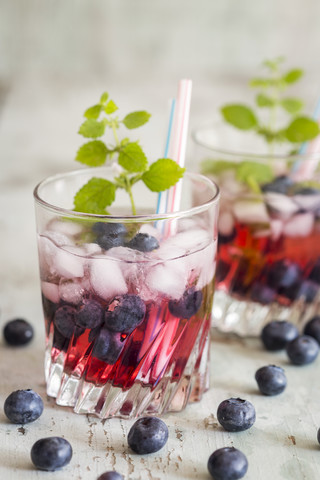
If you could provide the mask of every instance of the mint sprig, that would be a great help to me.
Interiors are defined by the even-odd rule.
[[[287,94],[287,89],[300,80],[304,73],[302,69],[293,69],[283,72],[280,67],[284,59],[280,57],[273,60],[265,61],[263,65],[267,70],[266,76],[253,78],[249,83],[251,88],[257,89],[257,93],[254,100],[255,104],[255,108],[242,104],[227,104],[220,109],[224,120],[238,129],[255,131],[258,135],[262,136],[270,147],[270,153],[272,153],[272,149],[275,144],[285,142],[293,144],[296,148],[303,142],[309,141],[316,137],[319,133],[319,126],[317,122],[310,117],[301,114],[304,104],[300,98],[289,96]],[[286,124],[281,126],[278,125],[279,115],[280,111],[285,112],[288,120]],[[261,110],[268,112],[267,121],[262,119]]]
[[[123,189],[128,193],[131,204],[132,214],[137,214],[132,192],[132,186],[141,180],[152,192],[161,192],[175,185],[182,177],[185,169],[180,167],[175,161],[167,158],[161,158],[150,164],[138,140],[133,141],[126,137],[120,140],[118,133],[121,126],[131,130],[141,127],[149,121],[151,115],[144,110],[131,112],[121,119],[117,114],[119,106],[110,98],[108,93],[104,92],[101,96],[99,102],[85,110],[84,115],[85,119],[79,129],[78,133],[89,140],[80,147],[76,155],[75,160],[90,167],[96,167],[113,162],[117,162],[119,166],[119,174],[111,181],[102,178],[94,177],[77,192],[74,198],[74,209],[85,213],[108,214],[108,209],[116,199],[116,193],[117,189]],[[105,143],[101,138],[109,133],[111,137],[112,143]]]

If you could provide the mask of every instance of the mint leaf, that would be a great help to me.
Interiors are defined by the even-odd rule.
[[[261,93],[259,93],[256,97],[256,102],[258,106],[263,108],[265,107],[270,108],[268,107],[273,107],[275,104],[276,103],[274,99],[270,97],[265,94]]]
[[[266,78],[262,78],[256,77],[258,78],[253,78],[249,83],[250,87],[255,88],[263,88],[265,89],[269,87],[273,87],[274,85],[274,80],[272,79]]]
[[[295,118],[290,124],[285,131],[286,138],[293,143],[299,143],[303,142],[308,141],[316,137],[319,133],[319,127],[318,123],[314,120],[307,117],[301,117]]]
[[[218,175],[224,171],[229,170],[234,170],[238,167],[238,163],[229,161],[213,159],[206,159],[201,162],[201,172],[206,175]]]
[[[100,137],[104,134],[105,130],[105,124],[102,122],[100,122],[93,118],[90,118],[83,122],[79,129],[78,133],[87,138],[96,138]]]
[[[287,84],[291,84],[296,82],[302,77],[304,73],[303,70],[299,69],[293,69],[289,71],[283,76],[283,79]]]
[[[281,105],[288,113],[293,114],[297,114],[303,107],[303,103],[300,99],[296,98],[288,97],[287,98],[283,98],[280,103],[281,103]]]
[[[98,104],[91,107],[90,107],[85,111],[84,116],[89,119],[97,119],[101,113],[102,107],[100,104]]]
[[[119,154],[118,163],[125,169],[130,172],[141,172],[145,171],[148,165],[147,159],[140,145],[136,142],[127,143],[127,144],[119,150]]]
[[[248,107],[244,105],[238,104],[225,105],[221,110],[222,114],[227,122],[239,129],[245,130],[249,130],[255,128],[258,124],[257,118],[252,110]]]
[[[100,100],[100,104],[102,104],[102,105],[106,103],[109,97],[109,94],[106,92],[105,92],[101,95]]]
[[[94,167],[103,165],[106,161],[107,155],[110,152],[106,146],[102,141],[98,140],[94,140],[87,143],[81,146],[78,151],[75,159],[79,162],[86,165]]]
[[[250,184],[254,178],[255,182],[259,184],[270,182],[274,176],[271,167],[268,165],[256,162],[250,161],[242,161],[239,165],[236,172],[236,176],[237,180],[246,183]]]
[[[93,177],[77,192],[74,198],[74,206],[75,210],[83,213],[106,214],[106,207],[112,204],[115,199],[116,186],[113,183],[105,179]]]
[[[129,129],[134,129],[139,127],[143,125],[148,122],[148,121],[151,116],[148,112],[144,111],[138,111],[128,114],[123,120],[123,124]]]
[[[105,105],[104,110],[106,114],[110,114],[114,113],[118,109],[117,105],[112,101],[114,100],[111,100]]]
[[[142,174],[142,179],[145,184],[151,191],[156,192],[160,192],[165,190],[176,184],[179,179],[182,178],[185,168],[181,168],[175,161],[167,158],[162,158],[151,164],[150,168]]]

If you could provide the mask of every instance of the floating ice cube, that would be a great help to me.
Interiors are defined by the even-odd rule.
[[[80,302],[84,293],[84,289],[82,283],[76,280],[64,280],[60,282],[59,287],[59,294],[60,298],[66,302],[76,305]]]
[[[183,248],[187,252],[191,251],[195,251],[202,247],[204,247],[210,243],[210,237],[211,233],[203,229],[196,229],[180,232],[175,235],[168,238],[164,243],[166,244],[166,248],[171,245],[176,247]]]
[[[308,212],[305,213],[297,214],[292,217],[284,226],[283,231],[284,235],[292,237],[306,237],[312,232],[314,224],[314,217],[312,213]]]
[[[269,192],[265,194],[265,201],[268,208],[271,216],[278,216],[283,219],[287,219],[294,215],[299,210],[299,206],[294,202],[293,198],[287,196],[279,193],[273,192]]]
[[[54,232],[63,234],[69,238],[69,239],[81,233],[83,229],[83,226],[79,223],[73,221],[63,220],[54,219],[49,223],[48,228],[51,232]]]
[[[273,220],[273,217],[270,221],[271,237],[275,242],[281,235],[283,230],[283,226],[284,224],[282,220],[275,218]]]
[[[225,211],[221,211],[218,221],[218,230],[220,234],[227,236],[231,234],[233,234],[232,233],[234,229],[234,218],[231,212],[226,210]]]
[[[82,245],[87,255],[91,255],[100,254],[102,251],[101,247],[96,243],[86,243]]]
[[[97,258],[89,260],[90,270],[90,283],[97,294],[102,298],[106,300],[110,300],[115,296],[127,293],[128,289],[118,261],[109,258],[97,257]]]
[[[81,247],[71,246],[70,245],[63,248],[57,248],[55,256],[53,260],[52,267],[55,269],[56,273],[66,278],[83,277],[84,273],[84,268],[86,260],[84,256],[85,252]]]
[[[308,211],[312,211],[317,210],[320,206],[320,195],[318,194],[302,195],[297,194],[292,197],[293,199],[299,207],[303,209]]]
[[[233,206],[233,212],[235,216],[239,222],[247,224],[254,223],[269,223],[269,218],[266,207],[264,203],[259,201],[249,200],[240,200],[235,202]]]
[[[151,267],[150,268],[146,275],[145,281],[147,286],[151,292],[155,292],[154,297],[155,297],[159,294],[174,299],[179,299],[183,294],[186,287],[187,279],[187,271],[188,265],[184,258],[160,263]]]
[[[68,236],[63,233],[49,230],[48,230],[44,232],[43,237],[47,237],[49,239],[57,246],[61,246],[73,244],[73,242]]]
[[[59,301],[59,289],[57,284],[52,283],[44,281],[42,282],[41,283],[41,289],[44,296],[52,302],[54,303],[58,303]]]
[[[194,272],[199,275],[197,283],[196,288],[200,290],[207,285],[212,281],[215,273],[216,265],[215,258],[216,254],[217,242],[213,242],[204,249],[196,253],[189,256],[189,261],[194,263]]]

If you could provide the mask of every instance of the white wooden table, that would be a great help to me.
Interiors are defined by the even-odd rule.
[[[127,433],[133,422],[116,419],[103,421],[91,416],[80,416],[65,408],[55,406],[54,399],[46,398],[43,369],[44,332],[40,300],[32,191],[35,183],[51,172],[52,158],[57,157],[56,171],[73,168],[72,155],[77,139],[68,140],[66,127],[73,119],[74,107],[83,92],[74,93],[69,105],[64,105],[66,116],[58,114],[58,107],[47,89],[42,92],[37,88],[37,102],[21,91],[8,98],[0,126],[0,159],[1,165],[0,188],[0,328],[9,319],[19,316],[27,318],[35,327],[35,339],[28,347],[17,349],[8,348],[0,339],[0,478],[6,480],[57,479],[84,480],[95,479],[104,471],[115,469],[131,480],[208,479],[207,459],[216,448],[232,445],[242,450],[248,457],[249,467],[246,480],[308,480],[320,478],[320,449],[316,437],[320,422],[320,357],[314,364],[304,367],[296,367],[289,364],[285,353],[272,353],[262,350],[259,340],[224,339],[214,335],[211,354],[211,388],[200,403],[189,405],[182,413],[163,416],[170,433],[168,443],[160,452],[146,456],[134,455],[127,446]],[[63,436],[71,442],[74,453],[71,463],[61,471],[50,473],[35,470],[30,459],[30,449],[37,439],[53,435]],[[44,413],[36,422],[23,426],[9,424],[3,412],[3,403],[10,392],[23,388],[33,388],[42,396],[45,406]],[[233,396],[247,399],[255,405],[257,416],[256,422],[250,430],[233,434],[223,431],[215,417],[220,401]],[[254,378],[256,369],[267,364],[276,364],[285,368],[288,380],[287,389],[278,397],[265,397],[259,394]],[[49,128],[49,116],[56,118],[60,130],[54,134]],[[34,114],[32,125],[27,122],[32,105]],[[54,138],[62,138],[62,145],[57,145]],[[85,102],[91,98],[87,91]],[[64,151],[68,160],[63,163]]]

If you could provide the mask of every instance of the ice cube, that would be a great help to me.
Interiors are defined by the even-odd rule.
[[[312,213],[306,212],[307,213],[302,213],[294,215],[288,222],[284,224],[283,233],[290,237],[304,237],[308,236],[312,232],[314,224],[314,217]]]
[[[161,232],[159,228],[155,228],[152,224],[148,223],[144,223],[139,230],[140,233],[144,233],[154,237],[158,240],[161,238]]]
[[[296,204],[292,198],[282,194],[274,192],[267,192],[265,195],[265,201],[268,209],[272,217],[279,217],[284,220],[289,218],[293,215],[299,210],[299,206]]]
[[[218,223],[218,229],[219,233],[225,236],[228,236],[232,234],[234,230],[234,220],[233,216],[231,212],[227,210],[223,211],[221,211],[219,216]]]
[[[298,194],[292,197],[299,207],[303,209],[308,211],[312,211],[317,210],[320,206],[320,195],[316,194],[309,194],[311,195],[305,194],[306,195],[300,194],[302,195]]]
[[[52,283],[44,281],[42,281],[41,284],[41,289],[44,296],[52,302],[54,303],[58,303],[59,301],[59,289],[57,284]]]
[[[195,271],[199,275],[198,280],[196,286],[198,290],[202,289],[212,281],[215,273],[216,266],[215,257],[216,257],[217,241],[213,242],[204,249],[196,253],[189,256],[191,261],[194,262]]]
[[[163,244],[166,243],[166,247],[171,245],[176,247],[183,248],[186,252],[195,251],[202,247],[204,247],[210,243],[210,237],[211,233],[203,229],[194,229],[177,233],[177,234],[168,238]]]
[[[280,219],[275,218],[271,218],[270,222],[271,234],[271,238],[275,241],[281,236],[283,229],[284,222]]]
[[[91,255],[100,254],[102,251],[101,247],[96,243],[86,243],[82,245],[87,255]]]
[[[187,284],[187,273],[188,263],[182,259],[177,259],[164,262],[150,267],[146,275],[145,281],[151,292],[155,292],[154,298],[159,294],[174,299],[178,299],[182,296]]]
[[[56,246],[60,246],[69,245],[74,243],[68,236],[63,233],[49,230],[48,230],[44,232],[43,237],[46,237],[52,241]]]
[[[82,283],[77,280],[62,280],[59,285],[59,294],[60,298],[66,302],[76,305],[81,301],[85,290],[84,289]]]
[[[92,287],[100,297],[106,300],[110,300],[115,296],[127,293],[128,289],[123,275],[121,269],[119,261],[109,258],[100,256],[89,260],[90,276],[90,282]]]
[[[263,202],[252,200],[253,201],[247,200],[239,200],[233,204],[233,211],[234,215],[240,223],[248,224],[255,223],[269,223],[269,218],[267,210],[265,205]]]
[[[85,252],[81,247],[71,246],[70,245],[63,248],[57,248],[55,256],[54,255],[52,266],[59,275],[66,278],[83,277],[84,273],[84,268],[86,260],[84,256]]]

